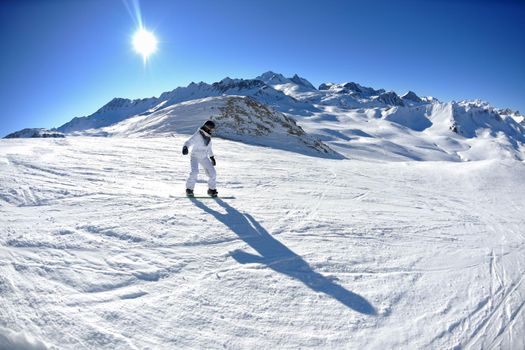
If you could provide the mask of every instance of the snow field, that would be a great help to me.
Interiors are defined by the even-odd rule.
[[[185,136],[146,139],[74,137],[59,139],[0,140],[0,348],[13,345],[23,349],[56,349],[293,348],[483,348],[522,349],[525,345],[525,239],[523,162],[489,160],[470,162],[396,162],[324,159],[268,148],[215,139],[219,194],[236,196],[234,200],[181,199],[190,159],[179,154]],[[206,183],[197,183],[196,193],[205,193]]]

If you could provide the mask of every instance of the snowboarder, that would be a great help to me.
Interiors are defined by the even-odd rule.
[[[183,155],[188,155],[188,150],[191,146],[191,171],[186,183],[186,195],[190,197],[194,197],[194,189],[197,179],[199,171],[199,163],[204,168],[208,178],[208,196],[217,197],[218,193],[216,189],[216,172],[214,168],[216,164],[212,149],[211,136],[215,128],[215,123],[209,119],[188,140],[184,143],[182,151]]]

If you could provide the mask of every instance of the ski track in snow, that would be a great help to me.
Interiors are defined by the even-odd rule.
[[[236,199],[222,200],[171,198],[183,194],[189,159],[179,154],[184,136],[165,139],[135,139],[71,137],[66,139],[0,140],[0,348],[8,345],[34,349],[49,349],[294,348],[410,348],[521,349],[525,347],[525,222],[523,215],[525,205],[524,163],[519,161],[435,162],[393,162],[325,159],[216,139],[219,195],[235,195]],[[200,181],[195,192],[205,192],[206,184]]]

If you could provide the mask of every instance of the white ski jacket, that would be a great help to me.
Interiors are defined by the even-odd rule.
[[[199,128],[183,145],[189,149],[191,146],[191,156],[193,157],[202,158],[213,157],[212,145],[211,136],[203,130]],[[208,145],[206,142],[205,136],[210,137]]]

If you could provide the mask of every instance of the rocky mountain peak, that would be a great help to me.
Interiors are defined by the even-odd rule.
[[[411,102],[415,102],[418,103],[422,102],[422,99],[416,94],[412,91],[408,91],[408,92],[401,96],[401,97],[403,100],[407,100]]]

